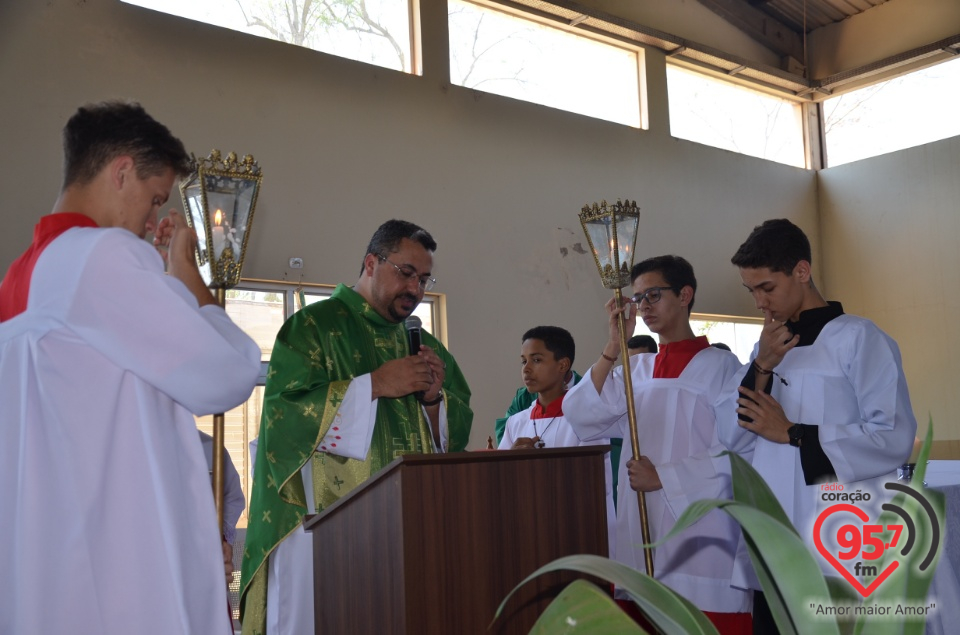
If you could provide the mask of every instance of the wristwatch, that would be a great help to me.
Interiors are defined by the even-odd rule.
[[[801,447],[804,434],[804,428],[803,424],[797,423],[788,428],[789,444],[795,447]]]

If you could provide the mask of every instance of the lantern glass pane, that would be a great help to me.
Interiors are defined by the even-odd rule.
[[[188,217],[188,223],[196,232],[198,237],[197,252],[197,259],[201,276],[205,284],[209,285],[212,279],[209,263],[205,217],[203,206],[203,194],[199,179],[194,175],[191,180],[182,186],[183,197]]]
[[[616,265],[612,248],[613,242],[613,226],[611,217],[610,216],[585,222],[585,227],[588,233],[592,247],[596,256],[600,270],[601,275],[608,275],[614,271]]]
[[[629,275],[629,271],[633,264],[634,258],[634,249],[636,240],[638,225],[638,217],[634,215],[620,214],[616,214],[616,221],[618,256],[621,272]]]
[[[214,260],[219,261],[225,250],[229,249],[231,259],[238,262],[241,258],[241,251],[251,209],[252,202],[256,192],[257,180],[208,174],[204,178],[207,194],[208,211],[210,215]]]

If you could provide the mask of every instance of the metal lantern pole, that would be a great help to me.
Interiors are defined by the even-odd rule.
[[[640,213],[635,201],[618,202],[610,207],[606,201],[583,207],[579,217],[599,271],[603,287],[614,290],[617,307],[625,305],[621,289],[629,284]],[[629,336],[626,332],[625,318],[622,311],[618,316],[618,328],[620,336],[620,355],[622,363],[627,413],[632,451],[634,461],[639,461],[641,456],[638,437],[636,410],[627,342]],[[651,539],[644,491],[637,491],[643,544],[650,544]],[[645,570],[648,575],[654,577],[652,548],[646,547],[644,551]]]
[[[195,255],[204,282],[214,291],[219,305],[225,307],[226,291],[239,283],[241,270],[249,238],[262,179],[260,167],[250,154],[239,160],[233,151],[223,158],[219,150],[213,150],[206,159],[193,158],[193,171],[179,185],[187,222],[197,232],[198,240]],[[222,532],[224,511],[224,413],[213,414],[213,449],[212,464],[214,497],[216,502],[218,527]]]
[[[225,434],[225,413],[215,413],[213,417],[213,454],[212,459],[213,487],[217,516],[217,526],[219,531],[223,532],[224,520],[225,486],[225,472],[223,459]],[[215,288],[216,301],[221,308],[225,308],[226,287]]]

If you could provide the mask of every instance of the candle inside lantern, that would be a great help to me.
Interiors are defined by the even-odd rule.
[[[214,258],[218,258],[222,254],[225,237],[221,210],[217,209],[214,220],[215,221],[215,225],[212,229],[213,240]]]

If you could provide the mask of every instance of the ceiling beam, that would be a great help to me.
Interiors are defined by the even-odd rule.
[[[774,18],[752,6],[748,0],[698,0],[698,2],[720,16],[753,39],[782,56],[791,58],[803,65],[805,61],[803,51],[802,36]]]

